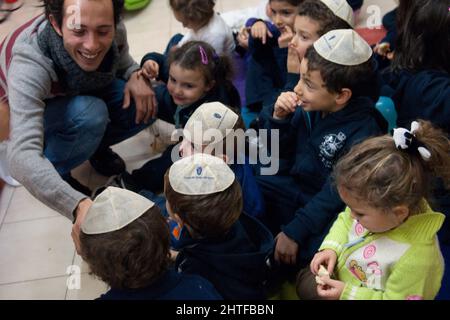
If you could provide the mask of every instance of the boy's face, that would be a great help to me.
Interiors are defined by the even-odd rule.
[[[301,16],[297,15],[295,19],[294,29],[295,35],[291,41],[291,45],[296,51],[300,61],[302,60],[307,50],[314,42],[320,38],[318,32],[320,29],[320,25],[317,21],[310,18],[306,16]]]
[[[292,5],[285,1],[276,0],[272,0],[269,4],[270,8],[270,16],[272,21],[281,32],[283,32],[285,27],[288,26],[291,28],[293,28],[294,23],[297,12],[297,7]]]
[[[337,107],[336,102],[337,94],[331,93],[327,90],[319,70],[308,71],[308,63],[307,59],[302,59],[300,66],[300,80],[294,90],[299,99],[300,106],[306,111],[311,111],[334,112]]]
[[[167,86],[168,92],[172,97],[175,104],[185,106],[190,105],[203,97],[212,87],[212,85],[206,85],[204,76],[199,68],[193,70],[184,68],[176,63],[171,63],[169,71],[169,78]]]
[[[62,38],[65,49],[80,68],[87,72],[91,72],[97,70],[110,48],[115,35],[114,12],[112,0],[100,0],[96,1],[84,0],[66,0],[64,3],[64,13],[61,26],[57,25],[56,21],[50,20],[55,30]]]
[[[182,12],[173,10],[174,16],[177,21],[181,23],[184,28],[192,29],[195,31],[199,31],[197,30],[201,28],[200,24],[190,20],[186,18],[184,14]]]

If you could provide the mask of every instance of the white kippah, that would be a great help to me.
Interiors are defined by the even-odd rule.
[[[335,15],[345,21],[352,27],[354,27],[353,14],[353,10],[346,0],[321,0],[321,2],[325,4]]]
[[[125,189],[113,187],[109,187],[96,197],[92,205],[87,212],[86,217],[81,226],[81,230],[86,234],[101,234],[121,229],[138,218],[148,210],[154,206],[153,202],[140,195]]]
[[[220,135],[222,141],[227,136],[227,130],[232,130],[238,120],[239,116],[229,108],[220,102],[211,102],[209,103],[205,103],[198,107],[192,115],[191,115],[184,128],[185,138],[188,134],[189,136],[188,140],[196,145],[206,145],[219,142],[214,140],[213,136],[205,134],[205,130],[213,129],[217,130],[216,135]],[[214,138],[218,138],[215,135]]]
[[[313,45],[318,54],[325,59],[334,63],[342,65],[351,66],[362,64],[370,59],[372,55],[372,50],[368,43],[362,38],[352,29],[338,29],[330,31],[315,41]]]
[[[173,164],[169,171],[169,178],[170,184],[173,190],[179,193],[187,195],[205,195],[223,191],[229,187],[235,180],[235,174],[223,160],[217,157],[207,154],[199,153],[188,157],[180,159]]]

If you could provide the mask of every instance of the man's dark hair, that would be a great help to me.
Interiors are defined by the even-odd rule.
[[[65,0],[41,0],[42,3],[45,10],[45,14],[48,19],[51,14],[54,17],[59,27],[61,27],[64,14],[63,9]],[[121,18],[121,14],[124,6],[124,0],[111,0],[113,4],[114,20],[115,26],[119,23]]]
[[[313,45],[307,49],[304,59],[307,59],[308,71],[319,71],[328,91],[333,93],[337,93],[341,92],[343,88],[349,88],[352,92],[352,97],[363,96],[367,96],[375,100],[378,98],[378,92],[373,88],[377,88],[376,65],[375,61],[372,58],[362,64],[351,66],[342,65],[334,63],[325,59],[319,55]]]
[[[150,285],[159,279],[169,267],[170,260],[169,255],[170,235],[168,226],[158,207],[154,206],[137,219],[118,230],[101,234],[90,234],[80,233],[81,251],[81,256],[88,264],[92,273],[113,288],[120,289],[134,289],[143,288]]]

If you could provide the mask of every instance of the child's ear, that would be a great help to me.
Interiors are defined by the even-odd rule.
[[[348,88],[343,88],[337,95],[335,99],[337,105],[346,105],[352,96],[352,91]]]
[[[62,33],[61,28],[58,24],[54,16],[55,15],[50,14],[49,16],[49,20],[53,28],[58,35],[62,37]]]
[[[405,205],[401,205],[393,208],[392,212],[396,215],[399,222],[403,223],[407,218],[410,214],[410,212],[409,208]]]

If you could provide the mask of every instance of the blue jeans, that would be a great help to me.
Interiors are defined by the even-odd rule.
[[[100,92],[90,95],[63,97],[58,97],[46,100],[46,106],[44,114],[44,154],[62,177],[67,177],[71,170],[90,158],[96,150],[105,150],[110,146],[129,138],[148,126],[148,124],[135,124],[136,109],[133,100],[127,109],[122,108],[124,95],[123,93],[126,82],[117,78],[113,83]]]

